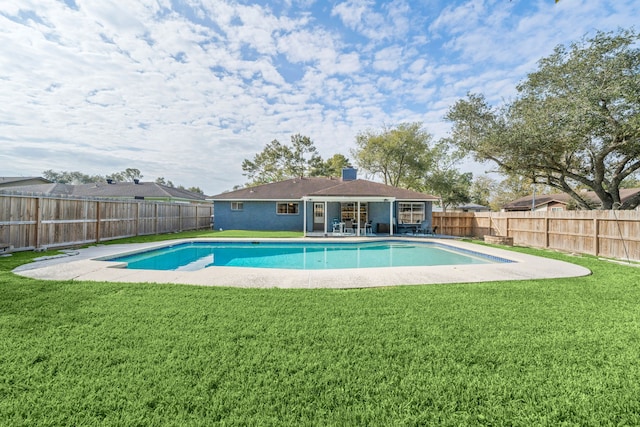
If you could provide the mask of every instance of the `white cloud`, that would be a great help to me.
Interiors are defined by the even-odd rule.
[[[623,0],[604,6],[597,0],[528,3],[495,0],[443,2],[349,0],[330,5],[305,0],[280,3],[272,9],[255,4],[245,5],[234,1],[176,0],[76,0],[77,11],[55,0],[16,0],[0,4],[0,122],[3,128],[0,137],[0,175],[39,175],[45,170],[77,170],[93,174],[105,174],[137,166],[148,180],[161,175],[177,184],[200,187],[211,195],[243,183],[241,160],[252,157],[274,138],[286,143],[293,132],[310,136],[325,158],[339,152],[348,156],[357,132],[406,121],[424,121],[428,131],[442,137],[449,126],[440,119],[448,107],[468,91],[482,92],[495,103],[514,94],[515,84],[535,68],[536,61],[550,52],[556,44],[576,40],[597,28],[605,30],[631,26],[640,12],[640,6],[635,0]]]
[[[373,64],[374,68],[378,70],[388,72],[393,71],[400,67],[404,61],[403,60],[403,48],[400,46],[390,46],[380,50],[375,53],[375,58]]]
[[[472,0],[461,4],[451,4],[446,7],[432,24],[430,28],[433,31],[455,34],[463,33],[472,28],[478,25],[481,18],[485,13],[485,0],[477,1]]]
[[[395,0],[388,3],[383,3],[379,10],[377,10],[377,2],[370,0],[348,0],[334,6],[332,10],[332,15],[340,18],[344,25],[352,30],[360,33],[370,39],[376,41],[387,39],[403,38],[408,32],[411,27],[410,20],[410,15],[412,11],[408,3],[403,0]]]

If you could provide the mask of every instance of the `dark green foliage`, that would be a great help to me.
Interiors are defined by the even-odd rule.
[[[35,254],[18,254],[0,261],[0,425],[356,425],[640,425],[640,310],[640,274],[636,268],[588,258],[527,250],[531,253],[577,262],[594,270],[592,276],[570,279],[452,285],[413,286],[355,290],[259,290],[168,285],[38,281],[15,276],[8,271]]]
[[[352,154],[359,167],[382,179],[385,184],[397,187],[419,190],[421,186],[424,175],[433,164],[434,150],[431,146],[432,135],[425,130],[421,122],[403,123],[396,126],[378,131],[369,130],[359,133],[356,137],[356,149],[352,149]]]
[[[640,171],[640,50],[638,46],[639,34],[633,30],[621,30],[616,33],[597,32],[595,36],[573,44],[569,47],[557,46],[552,54],[540,60],[538,69],[518,85],[518,97],[499,108],[491,107],[482,95],[472,94],[456,103],[445,117],[453,123],[451,142],[470,153],[479,161],[493,161],[503,173],[512,176],[521,176],[571,195],[579,207],[586,209],[594,207],[579,189],[588,189],[594,192],[602,209],[632,209],[640,204],[640,194],[622,201],[619,190]]]
[[[286,145],[274,140],[265,146],[264,150],[255,155],[253,160],[245,159],[242,164],[243,175],[247,176],[249,180],[248,185],[256,185],[269,183],[302,176],[315,176],[314,171],[323,168],[323,161],[311,139],[306,136],[296,134],[291,136],[291,145]]]

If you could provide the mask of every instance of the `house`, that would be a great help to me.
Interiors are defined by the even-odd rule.
[[[222,229],[263,230],[284,230],[326,234],[334,231],[334,224],[347,224],[352,221],[353,234],[363,235],[369,224],[373,232],[388,234],[406,231],[415,231],[416,227],[424,221],[431,221],[432,202],[436,201],[438,197],[357,178],[357,171],[352,168],[345,168],[341,178],[315,177],[303,177],[241,189],[212,196],[215,209],[215,227]]]
[[[206,202],[205,196],[197,193],[152,182],[143,182],[136,180],[132,182],[117,182],[110,180],[106,182],[102,182],[76,185],[55,183],[13,186],[0,189],[6,191],[48,196],[59,196],[83,198],[132,199],[152,201],[164,201],[184,203]]]
[[[503,206],[502,212],[525,211],[562,211],[571,210],[571,206],[575,204],[571,196],[565,193],[555,193],[557,194],[539,195],[531,195],[519,198]],[[633,196],[640,192],[640,188],[626,188],[620,190],[621,201],[623,202]],[[582,195],[588,200],[590,200],[596,207],[601,203],[593,191],[585,191]]]
[[[505,212],[530,211],[563,211],[568,210],[568,204],[572,199],[567,193],[556,193],[558,194],[542,195],[531,195],[522,197],[511,202],[503,206],[502,211]]]
[[[0,177],[0,188],[12,187],[19,186],[27,185],[44,184],[48,184],[52,182],[42,177]]]

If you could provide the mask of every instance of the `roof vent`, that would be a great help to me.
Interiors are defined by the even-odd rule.
[[[137,179],[133,179],[134,184],[136,184],[136,185],[140,183],[140,180],[136,178]]]
[[[106,178],[107,184],[112,184],[114,183],[113,179],[108,178],[107,180]]]

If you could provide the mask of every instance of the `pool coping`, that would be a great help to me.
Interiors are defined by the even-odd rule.
[[[339,289],[381,287],[389,286],[452,283],[472,283],[494,281],[577,277],[592,274],[589,269],[570,263],[452,239],[429,239],[429,241],[465,250],[469,250],[513,261],[508,263],[477,264],[419,267],[392,267],[326,270],[288,270],[265,268],[222,267],[216,266],[196,271],[165,271],[137,270],[122,268],[122,263],[97,260],[101,258],[127,254],[186,242],[211,241],[245,242],[250,241],[279,242],[318,242],[316,237],[282,239],[210,238],[180,239],[152,243],[99,245],[77,250],[73,256],[47,259],[19,266],[12,272],[27,277],[48,280],[69,280],[107,282],[146,283],[166,283],[211,286],[254,288],[330,288]],[[327,238],[322,241],[330,242],[361,241],[365,242],[394,240],[426,242],[424,238],[394,236],[386,238]]]

